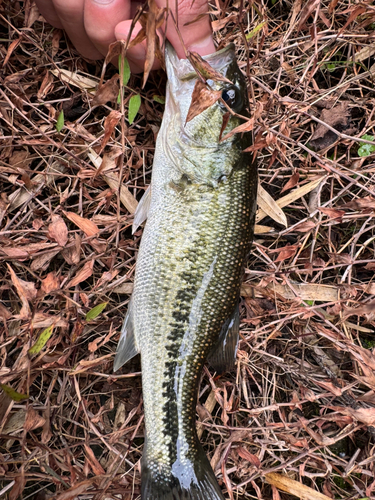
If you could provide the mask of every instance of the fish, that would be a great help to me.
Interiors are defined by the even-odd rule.
[[[245,262],[252,243],[257,195],[257,167],[251,156],[242,151],[251,145],[250,133],[229,134],[249,116],[246,81],[237,64],[234,45],[229,46],[203,58],[214,70],[212,79],[207,80],[208,89],[220,97],[193,118],[187,120],[198,75],[187,58],[180,60],[171,46],[165,48],[167,83],[165,110],[156,143],[151,183],[140,202],[134,217],[133,230],[146,220],[137,257],[134,286],[121,333],[114,364],[115,371],[137,354],[141,354],[142,383],[145,421],[145,441],[141,467],[141,500],[224,500],[223,494],[197,435],[196,420],[197,391],[206,359],[218,374],[234,366],[239,333],[239,295]]]

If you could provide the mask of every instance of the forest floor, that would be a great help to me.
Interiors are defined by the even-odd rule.
[[[226,2],[217,0],[211,4],[214,35],[219,48],[234,41],[240,66],[248,80],[252,130],[261,186],[255,238],[241,292],[241,334],[235,371],[218,377],[206,366],[201,381],[197,411],[198,433],[227,499],[375,499],[375,258],[375,86],[375,8],[370,1],[338,0],[267,0]],[[138,357],[113,375],[113,358],[132,288],[137,251],[142,232],[131,233],[134,209],[149,183],[156,138],[163,114],[166,77],[162,70],[151,73],[143,90],[141,77],[133,74],[121,91],[124,100],[118,105],[119,86],[116,68],[108,64],[102,78],[109,84],[98,89],[104,62],[83,60],[62,33],[44,22],[31,1],[0,1],[0,346],[0,494],[10,499],[139,499],[140,467],[144,432],[140,365]]]

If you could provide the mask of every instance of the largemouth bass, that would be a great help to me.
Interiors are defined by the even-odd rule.
[[[195,424],[197,392],[203,366],[207,358],[218,372],[234,365],[239,329],[238,299],[244,264],[252,241],[256,203],[257,170],[249,155],[241,153],[250,143],[249,134],[235,134],[225,141],[220,141],[224,116],[228,111],[223,101],[235,112],[246,116],[247,98],[246,82],[236,62],[234,46],[230,46],[204,58],[218,72],[232,82],[208,81],[211,88],[223,97],[186,123],[197,75],[188,60],[179,60],[171,47],[166,48],[166,66],[168,78],[165,112],[157,140],[150,188],[140,202],[135,218],[136,226],[147,217],[138,255],[133,293],[122,331],[114,364],[115,371],[140,351],[141,356],[146,438],[142,462],[141,500],[220,500],[224,499],[209,462],[198,440]],[[224,134],[241,124],[241,119],[231,113]]]

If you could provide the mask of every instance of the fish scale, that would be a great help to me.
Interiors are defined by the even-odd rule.
[[[179,60],[169,48],[166,56],[168,79],[166,107],[156,146],[151,186],[151,200],[138,254],[132,303],[122,334],[115,363],[116,369],[138,351],[141,355],[146,439],[142,462],[142,500],[224,499],[213,472],[198,440],[195,424],[198,386],[204,362],[214,352],[220,354],[227,341],[226,331],[238,306],[239,292],[243,269],[253,235],[257,180],[256,166],[241,151],[251,144],[248,135],[236,135],[221,144],[219,138],[225,107],[217,102],[187,123],[186,118],[194,86],[197,78],[188,62]],[[233,81],[243,93],[244,101],[240,114],[246,114],[246,89],[244,80],[235,60],[233,48],[228,48],[207,58],[211,65]],[[242,122],[233,115],[227,124],[226,133]],[[223,82],[212,82],[215,90],[222,88]]]

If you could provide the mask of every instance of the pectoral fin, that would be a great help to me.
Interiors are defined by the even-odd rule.
[[[228,371],[234,367],[235,363],[239,334],[239,326],[240,322],[239,317],[239,306],[237,304],[231,317],[224,323],[220,333],[218,343],[215,345],[208,358],[208,362],[218,373],[222,373]]]
[[[135,212],[134,217],[132,228],[132,234],[134,234],[138,228],[147,218],[151,200],[151,185],[149,185],[147,189],[139,202],[139,203]]]
[[[117,350],[114,362],[114,371],[116,371],[128,361],[140,352],[136,344],[134,332],[133,320],[132,301],[130,300],[128,311],[125,318],[123,325],[119,342],[117,348]]]

